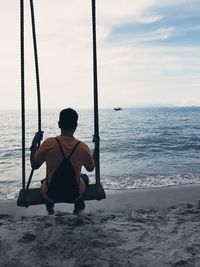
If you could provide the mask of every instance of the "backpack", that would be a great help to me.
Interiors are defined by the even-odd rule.
[[[55,139],[58,143],[63,157],[62,161],[58,167],[54,172],[50,183],[48,185],[48,178],[47,181],[48,190],[47,193],[48,197],[56,202],[65,202],[72,203],[78,198],[79,194],[79,187],[74,169],[70,161],[70,159],[78,145],[79,145],[80,141],[76,143],[68,158],[65,157],[61,144],[58,138]]]

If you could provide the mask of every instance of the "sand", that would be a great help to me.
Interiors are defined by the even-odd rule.
[[[37,206],[26,209],[16,207],[15,201],[0,201],[0,266],[70,266],[137,266],[159,267],[166,266],[200,266],[200,187],[196,185],[191,186],[171,187],[162,189],[115,191],[107,191],[107,199],[100,202],[95,201],[87,202],[87,210],[80,216],[76,216],[71,213],[74,206],[63,204],[57,205],[55,215],[47,216],[44,206]]]

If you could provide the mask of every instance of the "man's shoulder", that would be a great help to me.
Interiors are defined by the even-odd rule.
[[[89,147],[84,141],[78,140],[80,142],[79,145],[83,150],[85,150],[89,151],[90,150]]]
[[[51,145],[55,142],[56,138],[54,137],[48,137],[48,138],[44,140],[42,144],[43,146],[47,146]]]

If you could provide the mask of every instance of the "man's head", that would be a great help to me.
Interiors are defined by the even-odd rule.
[[[76,111],[70,108],[66,108],[68,109],[63,109],[60,113],[58,125],[59,125],[59,128],[66,130],[76,130],[78,118],[78,115]]]

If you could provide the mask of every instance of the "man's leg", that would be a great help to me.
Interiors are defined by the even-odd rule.
[[[80,199],[76,201],[75,201],[74,205],[74,209],[73,213],[76,215],[79,215],[85,208],[85,204],[83,200],[84,199]],[[86,188],[86,191],[89,184],[89,179],[87,175],[83,174],[81,174],[81,177],[85,184]]]
[[[83,200],[82,199],[78,199],[80,200],[75,201],[74,205],[74,209],[73,213],[76,215],[79,215],[83,210],[84,212],[85,206],[85,204]]]
[[[82,174],[80,175],[85,184],[86,188],[86,190],[87,190],[89,183],[89,179],[87,175],[85,174],[80,173]]]
[[[54,203],[52,202],[47,202],[46,205],[46,209],[48,213],[48,215],[53,215],[55,213],[54,210]],[[45,180],[46,179],[42,179],[41,182],[41,184],[43,184]]]
[[[54,203],[50,202],[46,203],[46,209],[48,213],[48,215],[53,215],[55,213],[54,210]]]

